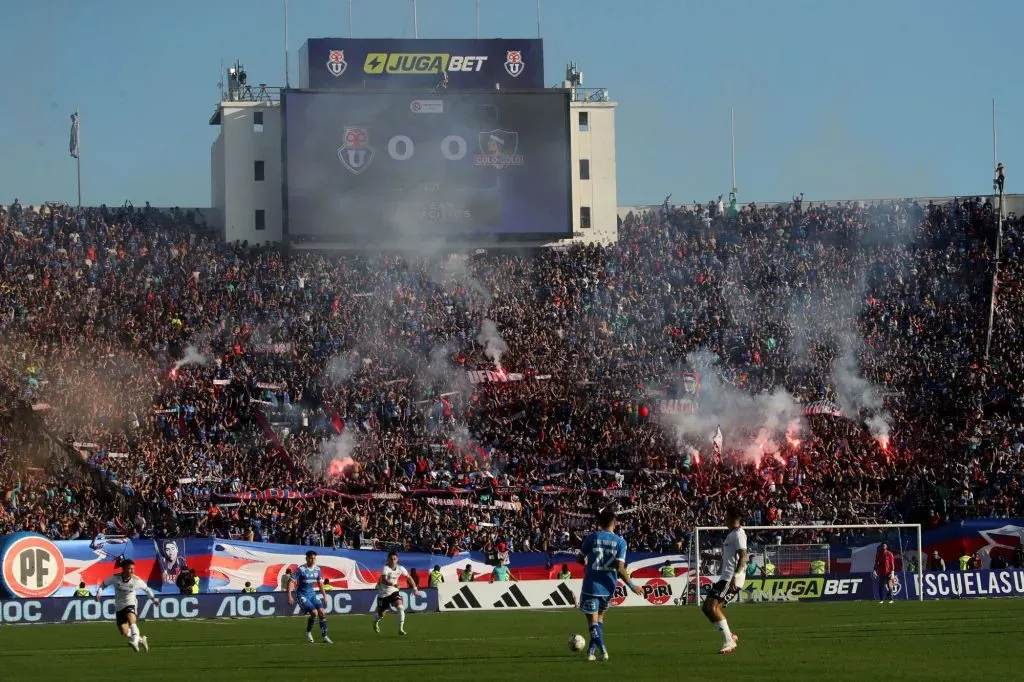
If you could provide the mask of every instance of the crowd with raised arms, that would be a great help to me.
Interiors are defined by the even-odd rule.
[[[221,243],[195,214],[132,208],[4,207],[0,212],[0,371],[5,404],[31,405],[35,416],[132,504],[114,507],[87,482],[28,457],[8,431],[0,432],[0,534],[27,529],[65,540],[107,534],[179,537],[197,535],[330,546],[411,548],[450,553],[468,549],[542,550],[576,546],[594,511],[612,498],[623,511],[620,531],[635,550],[683,547],[694,524],[717,521],[730,503],[741,503],[753,524],[902,521],[934,525],[959,517],[1024,514],[1022,375],[1024,293],[1018,218],[1006,217],[991,356],[984,358],[996,236],[994,207],[984,198],[935,203],[897,202],[722,207],[666,206],[623,218],[618,245],[465,253],[321,254]]]

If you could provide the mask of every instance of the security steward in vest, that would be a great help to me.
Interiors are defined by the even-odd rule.
[[[811,561],[810,566],[812,576],[813,575],[824,575],[826,571],[826,566],[824,561],[819,559]]]
[[[244,586],[242,592],[245,593],[256,593],[256,588],[252,586],[251,582],[247,581]]]
[[[441,572],[439,565],[435,565],[428,575],[428,587],[433,588],[438,588],[440,584],[444,582],[444,578]]]
[[[475,577],[475,576],[470,564],[467,564],[465,568],[460,572],[459,577],[459,582],[473,582]]]
[[[91,596],[86,586],[85,582],[80,582],[79,587],[75,590],[74,595],[76,597],[82,598]]]
[[[676,569],[671,565],[670,561],[666,560],[660,570],[660,575],[665,578],[672,578],[676,577]]]
[[[572,575],[567,564],[563,564],[560,572],[557,577],[558,580],[567,580],[572,578]]]

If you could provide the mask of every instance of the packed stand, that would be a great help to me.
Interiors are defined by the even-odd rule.
[[[718,522],[728,501],[742,500],[753,523],[917,521],[933,525],[958,517],[1024,512],[1022,493],[1021,357],[1019,220],[1008,219],[991,363],[983,362],[994,241],[994,211],[983,199],[924,206],[911,202],[814,206],[797,200],[773,207],[669,206],[622,221],[619,244],[459,256],[287,254],[218,243],[196,226],[196,216],[133,208],[29,211],[16,204],[0,212],[0,322],[4,391],[9,402],[23,401],[134,503],[131,513],[117,512],[79,482],[26,459],[5,432],[0,447],[0,533],[31,528],[58,538],[87,538],[99,533],[152,536],[208,535],[265,541],[351,546],[399,546],[445,552],[506,546],[516,551],[573,547],[595,508],[613,499],[624,512],[624,533],[635,550],[684,547],[691,526]],[[740,413],[774,395],[789,405],[834,404],[842,411],[796,416],[796,424],[775,423],[765,443],[765,423]],[[874,397],[848,404],[851,383]],[[884,438],[865,422],[884,420]],[[717,425],[722,427],[722,448],[711,441]]]

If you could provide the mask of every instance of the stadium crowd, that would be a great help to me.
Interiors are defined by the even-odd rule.
[[[0,432],[0,534],[27,529],[66,539],[106,534],[161,536],[201,535],[345,546],[400,546],[438,551],[558,549],[574,545],[597,507],[613,499],[624,512],[623,532],[634,549],[682,548],[693,525],[719,522],[727,502],[740,500],[756,524],[912,522],[936,525],[952,518],[1024,514],[1024,338],[1020,219],[1006,219],[999,296],[989,360],[984,357],[995,238],[995,212],[987,199],[963,199],[940,205],[903,202],[814,205],[800,199],[770,207],[670,206],[625,218],[617,245],[458,254],[331,255],[222,244],[203,230],[195,215],[125,207],[78,210],[53,204],[31,211],[17,202],[0,210],[0,374],[6,407],[22,402],[131,503],[112,507],[83,478],[56,472]]]

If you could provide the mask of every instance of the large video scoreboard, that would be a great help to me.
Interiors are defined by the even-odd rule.
[[[562,91],[405,94],[371,91],[285,91],[283,98],[284,131],[283,137],[285,228],[290,238],[355,243],[384,243],[429,238],[559,238],[572,235],[569,95]]]

